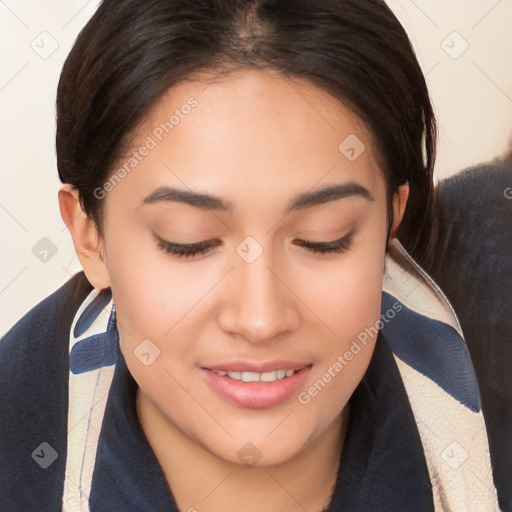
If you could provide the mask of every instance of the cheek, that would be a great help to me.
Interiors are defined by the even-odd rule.
[[[378,332],[381,304],[383,270],[385,254],[385,231],[382,223],[355,243],[352,249],[339,257],[336,262],[331,265],[318,266],[315,274],[310,274],[303,284],[303,289],[308,291],[309,305],[318,315],[325,327],[322,331],[324,335],[315,337],[321,347],[317,352],[322,355],[309,381],[297,398],[306,411],[315,415],[321,424],[328,424],[336,417],[347,402],[363,376],[370,361]]]
[[[207,295],[222,275],[223,269],[205,263],[199,271],[197,264],[171,262],[167,254],[158,249],[151,236],[133,229],[128,236],[119,236],[119,230],[109,238],[110,244],[107,248],[112,292],[115,304],[122,352],[132,376],[151,398],[160,397],[175,404],[183,399],[180,407],[187,407],[187,396],[182,396],[178,382],[187,382],[198,358],[197,340],[204,338],[203,331],[211,332],[214,328]],[[150,353],[150,365],[146,366],[140,354]]]
[[[122,237],[119,231],[113,229],[107,248],[107,254],[112,291],[117,311],[117,317],[124,327],[127,334],[135,341],[139,338],[153,337],[157,339],[161,338],[178,323],[204,294],[205,288],[215,277],[211,275],[213,271],[202,273],[192,272],[192,266],[186,263],[170,264],[167,255],[158,248],[150,233],[135,228]]]
[[[303,296],[308,298],[308,304],[326,326],[326,351],[331,352],[335,349],[341,349],[362,331],[378,322],[380,313],[385,251],[385,233],[384,222],[380,222],[356,238],[351,249],[330,262],[316,265],[311,273],[304,273],[301,285]]]
[[[121,242],[109,255],[109,261],[112,265],[111,274],[111,284],[113,297],[116,307],[121,349],[130,373],[147,395],[159,402],[167,402],[181,410],[188,410],[187,397],[182,395],[178,382],[186,382],[188,377],[185,373],[193,367],[195,352],[190,340],[198,337],[198,325],[189,321],[195,314],[195,306],[207,288],[208,276],[195,277],[173,265],[165,264],[165,254],[158,251],[148,242],[138,244]]]

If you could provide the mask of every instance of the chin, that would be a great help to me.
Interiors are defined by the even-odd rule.
[[[225,444],[212,439],[202,444],[204,448],[217,458],[231,465],[248,468],[269,469],[287,463],[300,455],[308,445],[312,436],[298,435],[290,434],[289,430],[284,428],[280,435],[275,432],[269,435],[266,429],[253,429],[244,434],[236,436]]]

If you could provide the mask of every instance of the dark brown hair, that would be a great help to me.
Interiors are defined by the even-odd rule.
[[[392,220],[391,200],[400,185],[410,182],[410,198],[399,232],[400,240],[420,263],[428,254],[432,216],[432,177],[435,158],[436,124],[424,77],[405,31],[389,8],[379,0],[104,0],[78,37],[63,67],[57,94],[57,159],[60,179],[78,189],[84,211],[96,222],[101,233],[102,203],[93,192],[105,182],[143,117],[167,89],[203,70],[223,75],[243,69],[273,69],[286,76],[306,79],[343,103],[363,120],[372,133],[387,182],[389,224]]]

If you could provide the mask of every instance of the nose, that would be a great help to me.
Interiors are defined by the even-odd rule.
[[[263,343],[272,342],[279,334],[295,332],[301,324],[300,312],[298,308],[299,302],[287,283],[290,279],[287,273],[280,272],[268,256],[268,252],[264,251],[262,255],[254,262],[248,263],[237,256],[237,260],[229,278],[227,299],[223,304],[217,320],[222,330],[252,343]]]

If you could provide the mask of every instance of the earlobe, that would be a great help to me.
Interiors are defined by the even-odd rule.
[[[93,220],[87,217],[81,206],[78,191],[72,186],[68,184],[64,184],[60,189],[58,194],[61,216],[72,237],[76,253],[87,277],[92,286],[99,289],[110,288],[110,279],[106,260],[97,228]]]
[[[396,238],[396,234],[404,215],[409,195],[410,188],[408,183],[404,183],[406,184],[400,186],[398,190],[393,197],[393,224],[390,231],[390,239]]]

